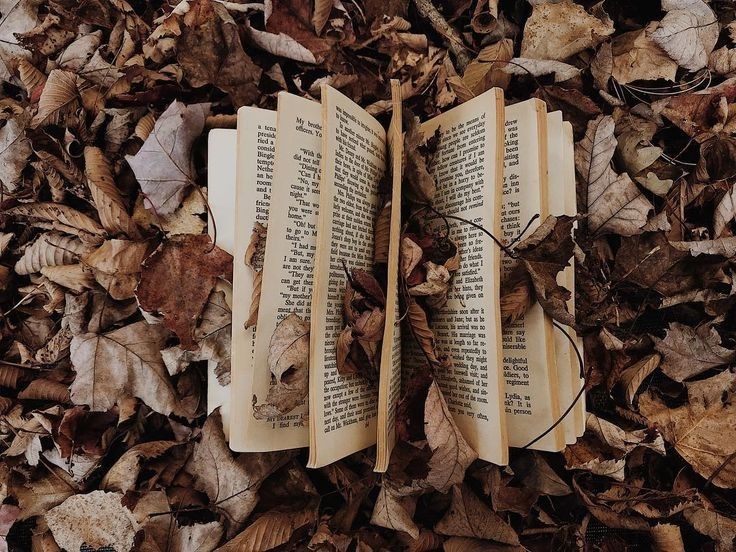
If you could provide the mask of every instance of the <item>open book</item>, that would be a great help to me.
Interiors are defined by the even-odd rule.
[[[547,114],[543,103],[534,99],[504,108],[503,92],[496,88],[423,123],[420,131],[437,146],[428,168],[437,186],[431,208],[451,222],[447,237],[458,251],[459,262],[445,302],[426,314],[434,337],[431,355],[421,352],[414,330],[406,331],[407,306],[415,301],[401,272],[401,235],[419,205],[402,194],[404,147],[400,85],[392,81],[392,116],[386,126],[338,91],[323,84],[319,102],[280,92],[276,112],[247,106],[238,111],[236,154],[210,151],[209,192],[211,199],[232,197],[221,188],[235,185],[229,213],[226,200],[212,204],[219,237],[231,236],[234,260],[231,381],[228,399],[209,395],[219,403],[229,404],[229,443],[235,451],[264,451],[309,447],[309,467],[319,467],[376,444],[376,471],[386,470],[396,438],[397,406],[411,369],[427,361],[459,429],[481,458],[499,464],[507,463],[509,446],[523,446],[555,423],[580,389],[579,366],[568,340],[558,338],[550,320],[537,304],[512,326],[501,329],[499,303],[501,277],[513,264],[481,229],[511,242],[533,215],[575,213],[572,131],[558,113]],[[580,434],[584,408],[581,401],[557,428],[530,447],[558,451]],[[375,369],[375,376],[354,369],[353,354]],[[232,134],[227,141],[210,137],[210,147],[232,148]],[[560,276],[572,290],[572,269]]]

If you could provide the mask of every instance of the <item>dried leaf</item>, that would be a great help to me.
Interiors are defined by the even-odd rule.
[[[294,510],[270,510],[259,517],[242,532],[222,547],[218,548],[216,552],[236,552],[246,550],[254,552],[264,552],[275,549],[289,542],[295,532],[305,527],[314,525],[317,520],[317,513],[315,508],[309,508]]]
[[[719,202],[715,209],[713,217],[714,235],[717,237],[721,236],[730,223],[736,218],[736,186],[732,186]]]
[[[638,390],[642,383],[660,364],[661,355],[655,353],[647,356],[627,368],[619,375],[618,380],[625,391],[626,398],[629,405],[632,405]]]
[[[32,151],[30,142],[25,135],[24,128],[19,119],[8,119],[0,130],[0,186],[2,186],[9,192],[15,192],[21,180],[21,174],[27,163]],[[0,68],[2,63],[0,60]]]
[[[152,312],[158,312],[164,316],[164,325],[176,333],[179,338],[183,349],[188,350],[196,348],[193,336],[196,325],[211,291],[220,275],[232,281],[232,256],[213,244],[207,235],[192,235],[186,234],[174,236],[162,244],[160,248],[149,257],[144,264],[136,294],[142,308]],[[194,273],[198,278],[191,278]]]
[[[71,403],[70,394],[68,386],[53,380],[39,378],[34,380],[22,391],[18,395],[18,399],[25,400],[37,400],[50,401],[63,404]]]
[[[437,362],[435,347],[434,335],[428,324],[427,316],[423,308],[413,299],[407,300],[407,311],[408,323],[410,327],[411,336],[415,340],[429,360],[431,362]]]
[[[669,327],[664,339],[654,338],[656,350],[662,354],[663,358],[660,367],[665,374],[679,382],[683,381],[711,369],[731,362],[736,359],[736,351],[730,350],[722,346],[720,336],[713,326],[707,324],[694,328],[676,322],[672,322]]]
[[[194,182],[195,178],[191,157],[191,151],[194,140],[201,134],[209,107],[207,103],[188,105],[174,101],[156,121],[154,128],[139,151],[133,156],[127,154],[126,159],[135,174],[145,198],[145,206],[160,215],[172,214],[181,203],[186,189]]]
[[[127,450],[123,454],[107,472],[101,482],[100,487],[105,490],[125,493],[135,489],[137,480],[143,467],[144,461],[160,457],[177,445],[176,441],[150,441],[133,446]]]
[[[612,75],[620,85],[639,80],[654,80],[663,79],[674,82],[678,66],[655,42],[650,35],[656,26],[656,22],[643,29],[621,34],[612,40]]]
[[[716,552],[728,552],[733,549],[734,543],[736,540],[736,519],[731,518],[716,511],[711,507],[693,507],[695,508],[686,509],[683,514],[686,520],[694,527],[696,531],[709,537],[716,542]]]
[[[37,128],[41,126],[59,124],[78,109],[80,102],[77,74],[59,69],[53,69],[49,75],[45,84],[39,100],[38,110],[30,124],[31,128]]]
[[[509,39],[503,39],[483,48],[478,55],[466,68],[462,77],[465,84],[476,96],[493,87],[506,88],[510,81],[510,75],[502,70],[507,64],[503,62],[513,58],[513,41]]]
[[[661,523],[653,526],[650,531],[653,552],[685,552],[684,544],[682,539],[682,535],[679,526],[672,524]]]
[[[20,216],[52,223],[59,230],[68,233],[77,233],[73,230],[85,232],[92,235],[99,236],[103,234],[104,230],[95,220],[72,208],[62,204],[52,203],[28,203],[7,210],[6,214],[13,216]]]
[[[128,299],[133,297],[137,286],[142,263],[148,255],[149,249],[148,243],[114,239],[107,240],[98,248],[82,258],[83,263],[94,270],[94,276],[97,281],[113,299],[120,300]]]
[[[554,74],[555,78],[555,82],[563,82],[576,77],[580,74],[580,70],[574,66],[558,61],[543,59],[536,59],[524,57],[518,57],[512,59],[510,63],[505,65],[503,70],[511,75],[539,77],[545,75]]]
[[[78,239],[51,232],[40,235],[25,251],[23,255],[16,263],[15,270],[17,274],[24,275],[39,272],[45,267],[75,264],[79,258],[89,252],[89,248]]]
[[[707,65],[709,56],[716,44],[720,30],[719,25],[714,13],[706,3],[701,0],[662,0],[662,9],[667,13],[660,23],[658,28],[651,34],[653,40],[666,51],[668,55],[682,67],[690,71],[696,71],[703,68]]]
[[[388,259],[390,235],[391,201],[387,201],[379,212],[374,229],[374,263],[387,263]]]
[[[373,508],[372,516],[370,521],[372,524],[396,531],[402,531],[414,538],[419,537],[419,529],[412,519],[417,499],[413,497],[401,496],[386,480],[381,487]]]
[[[0,4],[0,10],[2,14],[2,25],[0,25],[0,80],[9,82],[14,73],[14,59],[19,58],[23,59],[30,58],[31,53],[20,45],[15,35],[32,29],[38,23],[38,8],[43,3],[38,0],[3,0]]]

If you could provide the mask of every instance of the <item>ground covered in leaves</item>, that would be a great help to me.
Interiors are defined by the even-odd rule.
[[[310,549],[324,551],[644,550],[732,550],[736,533],[736,304],[734,290],[736,187],[736,27],[732,2],[721,0],[562,2],[499,0],[313,0],[148,2],[141,0],[0,0],[0,180],[2,184],[0,250],[0,494],[0,548],[14,550],[77,551],[82,546],[153,551]],[[423,119],[499,85],[510,103],[538,96],[575,128],[579,219],[574,254],[577,264],[577,330],[585,339],[588,416],[586,435],[559,455],[513,450],[508,468],[480,462],[448,423],[443,398],[430,376],[408,388],[400,410],[403,437],[386,476],[373,475],[374,449],[319,470],[305,470],[305,452],[233,455],[225,443],[219,412],[206,416],[206,369],[211,360],[223,381],[228,380],[230,319],[222,286],[231,278],[232,260],[206,236],[206,129],[234,125],[234,112],[242,104],[273,108],[280,89],[316,98],[322,82],[330,83],[387,123],[390,78],[400,79],[406,107]],[[547,311],[563,323],[573,322],[564,309],[564,292],[531,271],[505,288],[504,316],[514,318],[538,296]],[[426,177],[410,149],[405,164],[410,185]]]

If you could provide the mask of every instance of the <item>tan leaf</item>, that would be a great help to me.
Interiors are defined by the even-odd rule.
[[[163,455],[178,444],[174,441],[150,441],[140,443],[126,450],[123,454],[107,472],[100,483],[100,488],[109,491],[118,491],[124,493],[134,489],[139,475],[143,467],[143,462],[148,459],[157,458]]]
[[[169,332],[162,325],[153,325],[140,321],[104,334],[82,334],[73,338],[71,346],[71,362],[77,374],[71,388],[71,397],[74,404],[89,405],[92,411],[108,410],[125,397],[138,397],[154,410],[166,415],[178,410],[178,398],[168,377],[160,352]]]
[[[586,431],[594,435],[602,442],[611,447],[626,453],[630,452],[640,446],[646,447],[664,456],[665,452],[664,440],[658,432],[654,432],[643,430],[627,431],[604,419],[600,418],[594,414],[588,413],[586,417]]]
[[[144,200],[142,196],[138,196],[132,217],[139,226],[148,229],[155,227],[164,231],[167,235],[186,234],[201,234],[206,227],[206,223],[203,216],[207,212],[206,199],[203,189],[195,188],[184,198],[181,206],[172,214],[159,216],[144,207]]]
[[[137,227],[128,213],[120,192],[114,182],[110,163],[99,148],[89,146],[84,149],[85,171],[85,176],[103,227],[112,235],[123,233],[132,240],[140,237]]]
[[[423,264],[426,271],[426,277],[425,281],[413,287],[409,288],[409,294],[413,296],[445,295],[449,289],[450,273],[444,266],[438,265],[430,261]]]
[[[92,270],[84,264],[78,263],[77,264],[58,266],[49,266],[42,268],[40,272],[50,281],[77,293],[94,288],[96,281]]]
[[[313,64],[317,63],[317,59],[311,51],[296,40],[287,34],[283,33],[274,34],[260,30],[252,26],[246,20],[246,31],[247,35],[253,43],[260,48],[274,55],[301,62]]]
[[[383,206],[377,217],[374,229],[374,263],[384,263],[388,262],[388,258],[390,235],[390,227],[391,201],[387,201]]]
[[[654,172],[648,171],[645,176],[639,175],[634,178],[642,186],[656,195],[663,197],[667,195],[674,182],[672,179],[660,179]]]
[[[736,217],[736,186],[732,186],[730,190],[725,194],[716,207],[713,216],[714,234],[715,238],[721,236],[727,227]]]
[[[69,390],[68,386],[56,381],[43,378],[39,378],[33,380],[25,389],[18,394],[19,399],[51,401],[64,404],[71,402]]]
[[[135,534],[138,529],[138,524],[131,511],[122,505],[123,493],[112,493],[98,490],[87,494],[72,495],[61,504],[48,511],[45,517],[47,524],[59,546],[67,550],[79,550],[86,546],[94,549],[108,547],[118,550],[130,550],[133,546]],[[104,520],[104,523],[92,523],[91,520]]]
[[[443,543],[442,552],[524,552],[528,549],[522,546],[513,546],[502,544],[498,544],[485,540],[466,537],[451,537]]]
[[[384,480],[374,505],[370,522],[375,525],[396,531],[402,531],[408,534],[413,538],[419,537],[419,529],[412,518],[416,504],[416,497],[407,496],[402,496],[397,493],[391,485]]]
[[[669,56],[682,67],[690,71],[698,71],[707,65],[709,56],[716,44],[720,31],[720,27],[715,15],[709,6],[703,0],[662,0],[662,9],[667,13],[660,23],[658,28],[651,34],[653,40],[667,52]]]
[[[290,452],[260,453],[245,453],[234,456],[225,440],[219,410],[215,410],[207,419],[202,429],[202,436],[200,442],[196,443],[191,457],[185,469],[194,476],[194,488],[207,494],[216,509],[224,514],[230,520],[229,536],[240,530],[243,524],[258,502],[258,490],[264,479],[290,458]]]
[[[521,270],[512,278],[502,283],[500,303],[501,321],[505,324],[512,324],[524,315],[531,306],[533,302],[533,285],[528,272]]]
[[[401,272],[404,278],[408,279],[423,257],[423,250],[418,244],[408,237],[404,236],[402,239],[400,245],[400,252]]]
[[[100,47],[102,38],[102,32],[98,30],[92,33],[82,34],[67,46],[57,59],[59,66],[70,71],[77,72],[85,66],[94,53]]]
[[[672,322],[669,327],[664,339],[655,338],[655,349],[664,356],[660,367],[666,375],[680,382],[704,372],[712,368],[732,362],[736,357],[736,352],[722,346],[720,336],[712,325],[704,324],[695,329],[680,323]]]
[[[708,61],[708,69],[709,69],[716,74],[729,76],[736,72],[736,49],[729,49],[726,45],[710,53]]]
[[[245,264],[256,270],[262,270],[267,234],[267,227],[256,221],[252,231],[250,241],[246,249],[244,260]]]
[[[135,156],[127,155],[126,159],[141,186],[142,192],[145,196],[145,206],[160,215],[172,214],[181,203],[185,191],[194,181],[195,176],[191,156],[192,143],[201,133],[204,127],[205,118],[209,110],[209,104],[199,104],[187,105],[175,100],[158,119],[153,130]]]
[[[315,0],[314,5],[314,9],[312,17],[312,24],[317,35],[321,34],[324,27],[328,20],[334,4],[334,0]]]
[[[413,299],[407,300],[407,313],[408,321],[412,338],[418,343],[424,353],[431,362],[437,362],[434,335],[428,324],[427,316],[423,308]]]
[[[0,8],[3,14],[2,23],[0,27],[0,80],[10,81],[14,73],[14,59],[18,58],[25,59],[31,57],[31,53],[20,45],[14,33],[21,33],[32,29],[38,23],[38,8],[43,3],[39,1],[11,0],[4,0]]]
[[[459,484],[452,487],[452,501],[448,510],[440,521],[435,525],[434,529],[437,533],[445,535],[493,540],[504,544],[519,545],[519,537],[512,527],[508,524],[477,497],[469,487]]]
[[[77,233],[72,230],[82,231],[95,236],[101,236],[104,232],[103,228],[93,219],[74,209],[65,205],[54,203],[29,203],[17,206],[7,210],[6,214],[13,216],[20,216],[51,223],[55,225],[58,223],[58,229],[67,233]]]
[[[636,175],[651,165],[659,158],[663,151],[661,147],[651,146],[650,137],[645,136],[636,131],[628,131],[619,135],[616,151],[629,174]]]
[[[145,242],[135,242],[124,240],[113,239],[106,241],[98,248],[85,256],[82,260],[84,264],[92,268],[97,281],[115,300],[123,300],[133,297],[137,284],[143,261],[148,255],[149,245]]]
[[[69,497],[80,491],[66,472],[54,466],[50,466],[47,470],[43,470],[41,474],[29,481],[11,484],[12,495],[17,498],[21,511],[20,519],[28,519],[35,516],[42,516],[50,509],[62,503]]]
[[[588,186],[588,224],[591,232],[613,232],[626,236],[637,234],[647,222],[648,215],[653,206],[625,173],[617,175],[610,165],[617,143],[614,133],[614,122],[611,116],[601,116],[589,122],[586,134],[575,150],[575,159],[577,171]]]
[[[503,71],[512,75],[525,76],[531,75],[537,77],[550,74],[554,74],[555,78],[555,82],[563,82],[573,78],[579,75],[580,70],[574,66],[558,61],[546,59],[536,59],[525,57],[512,58],[511,63],[505,64]]]
[[[619,451],[608,449],[596,439],[592,437],[585,436],[573,444],[566,447],[563,452],[567,470],[584,470],[605,477],[609,477],[617,481],[624,481],[626,461],[625,454]]]
[[[503,39],[483,48],[478,55],[465,69],[462,78],[466,85],[476,96],[493,87],[507,88],[511,76],[502,69],[508,64],[502,62],[511,60],[513,56],[513,41],[509,39]]]
[[[74,73],[54,68],[49,75],[40,97],[37,112],[31,121],[30,128],[36,128],[50,124],[60,124],[79,107],[80,101],[78,85],[78,76]]]
[[[15,271],[19,276],[39,272],[45,267],[49,267],[74,264],[78,262],[79,258],[89,252],[90,248],[75,238],[50,232],[42,234],[24,251],[23,256],[16,262]]]
[[[336,342],[336,359],[338,372],[343,375],[357,372],[352,362],[350,362],[346,365],[353,341],[353,329],[349,326],[343,329]]]
[[[309,337],[310,325],[293,312],[278,324],[271,337],[267,361],[268,367],[275,380],[275,384],[270,387],[265,404],[254,406],[254,416],[258,419],[264,419],[287,413],[303,402],[307,395],[308,389],[309,354]]]
[[[653,80],[664,79],[674,82],[678,66],[651,38],[651,33],[657,24],[653,23],[642,29],[621,34],[614,38],[612,42],[612,76],[621,84],[625,84],[639,80]]]
[[[0,130],[0,186],[2,186],[8,191],[12,193],[16,190],[21,180],[21,174],[27,163],[32,151],[30,141],[26,138],[23,125],[19,119],[12,118],[6,121],[4,125]]]
[[[651,527],[650,532],[650,536],[652,540],[652,548],[653,552],[685,552],[681,531],[679,526],[672,524],[660,523]]]
[[[642,383],[660,364],[661,355],[654,353],[643,358],[639,361],[633,364],[620,373],[618,380],[625,391],[627,401],[629,405],[632,405],[637,392]]]
[[[716,542],[716,552],[729,552],[733,550],[735,539],[736,541],[736,519],[731,518],[719,513],[713,507],[695,507],[684,510],[683,514],[685,518],[698,532],[711,538]]]
[[[428,444],[433,453],[429,463],[429,473],[426,480],[430,485],[441,492],[446,492],[451,487],[463,481],[467,467],[477,458],[477,454],[466,441],[453,419],[438,385],[433,381],[429,388],[428,394],[425,402],[425,430]]]
[[[289,542],[293,534],[298,530],[305,527],[314,525],[317,520],[317,513],[315,509],[310,507],[297,510],[270,510],[259,517],[242,532],[223,546],[217,549],[217,552],[237,552],[246,550],[254,552],[264,552],[275,549]]]
[[[137,123],[134,130],[134,135],[141,140],[145,142],[154,129],[156,118],[152,112],[149,112],[141,118]]]
[[[614,32],[613,23],[607,16],[600,18],[590,14],[580,5],[573,2],[563,2],[559,3],[543,3],[534,5],[532,14],[525,24],[521,49],[521,57],[543,60],[564,60],[585,49],[594,47]]]

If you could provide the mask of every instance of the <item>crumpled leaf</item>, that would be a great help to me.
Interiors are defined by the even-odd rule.
[[[80,550],[84,546],[95,548],[110,547],[119,550],[130,550],[133,545],[135,534],[138,529],[138,524],[133,515],[122,503],[123,494],[96,490],[86,494],[74,495],[66,499],[63,503],[47,512],[45,518],[57,544],[67,550]],[[93,523],[92,520],[104,520],[104,523]]]
[[[291,313],[278,324],[271,337],[267,361],[269,369],[276,383],[270,387],[265,404],[254,406],[254,416],[258,419],[264,419],[284,414],[292,410],[306,398],[308,391],[309,351],[309,337],[310,325],[295,313]]]
[[[88,405],[92,411],[108,410],[125,397],[138,397],[154,410],[166,415],[178,410],[178,398],[166,372],[160,351],[169,333],[162,325],[153,325],[140,321],[103,334],[86,333],[74,337],[71,344],[71,359],[76,376],[71,388],[71,398],[75,404]]]
[[[662,0],[662,9],[667,13],[651,36],[654,41],[666,51],[668,55],[682,67],[690,71],[697,71],[707,65],[709,56],[716,44],[720,30],[720,26],[715,15],[709,6],[702,0]]]
[[[521,50],[521,57],[542,60],[564,60],[588,48],[594,47],[614,32],[613,22],[600,10],[602,17],[597,17],[586,12],[583,6],[573,2],[545,3],[534,4],[532,14],[526,22],[524,29]]]
[[[502,69],[508,64],[502,62],[511,60],[513,56],[513,41],[509,39],[503,39],[483,48],[475,59],[466,67],[462,77],[463,82],[475,95],[479,95],[485,91],[495,86],[505,89],[509,85],[511,76]]]
[[[76,238],[55,233],[49,232],[40,235],[31,245],[26,248],[22,257],[15,263],[15,270],[17,274],[24,275],[39,272],[45,267],[67,265],[76,263],[80,256],[89,252],[89,248]]]
[[[92,218],[66,205],[62,204],[47,202],[41,202],[37,203],[28,203],[6,210],[6,215],[26,217],[30,219],[36,219],[43,222],[51,223],[54,228],[65,233],[76,234],[80,231],[93,236],[101,236],[104,232],[102,227]]]
[[[138,242],[114,239],[103,242],[101,246],[81,258],[83,263],[94,270],[94,276],[97,281],[113,299],[120,300],[128,299],[133,297],[138,281],[142,263],[148,255],[149,247],[148,242]]]
[[[126,159],[141,186],[145,199],[144,205],[158,214],[165,215],[173,213],[180,204],[188,187],[194,183],[195,176],[191,158],[192,143],[201,133],[204,127],[205,118],[209,111],[210,105],[205,103],[187,105],[175,100],[158,119],[153,130],[135,156],[127,155]]]
[[[611,162],[617,143],[614,133],[614,120],[609,116],[601,116],[589,122],[585,137],[579,142],[575,152],[575,162],[578,173],[588,187],[588,227],[591,232],[613,232],[621,235],[628,236],[639,233],[647,221],[647,217],[653,206],[625,173],[619,175],[611,168]]]
[[[425,404],[425,429],[427,442],[432,452],[432,456],[429,461],[429,472],[425,481],[440,492],[445,492],[453,486],[459,484],[463,481],[467,467],[477,458],[477,454],[466,441],[453,419],[438,384],[433,381],[429,388]]]
[[[162,456],[172,448],[178,444],[174,441],[149,441],[134,446],[127,450],[123,454],[107,472],[100,484],[100,488],[110,491],[117,491],[125,493],[135,488],[137,479],[143,467],[144,461]]]
[[[654,41],[651,36],[652,31],[656,28],[657,23],[650,23],[646,28],[628,32],[617,36],[611,42],[612,54],[612,61],[611,74],[619,84],[626,84],[639,80],[654,80],[663,79],[674,82],[678,66]]]
[[[732,186],[730,190],[723,197],[719,202],[715,209],[713,217],[714,234],[716,237],[721,236],[726,228],[736,217],[736,186]]]
[[[209,236],[184,234],[173,236],[162,244],[146,261],[142,269],[140,282],[136,291],[136,296],[142,308],[152,312],[158,312],[163,315],[164,325],[176,333],[180,340],[182,349],[195,350],[194,331],[205,304],[219,276],[232,280],[232,256],[213,244]]]
[[[12,193],[16,190],[21,178],[21,174],[27,163],[32,151],[30,141],[26,138],[23,125],[18,119],[13,118],[6,121],[4,125],[0,130],[0,185],[7,191]],[[2,55],[0,51],[0,60],[2,60]],[[2,61],[0,61],[0,67],[2,66]]]
[[[736,352],[722,346],[720,336],[712,325],[706,324],[693,328],[677,322],[670,324],[664,339],[654,338],[656,350],[660,352],[663,357],[660,367],[665,374],[679,382],[689,379],[710,369],[732,362],[736,359]]]

